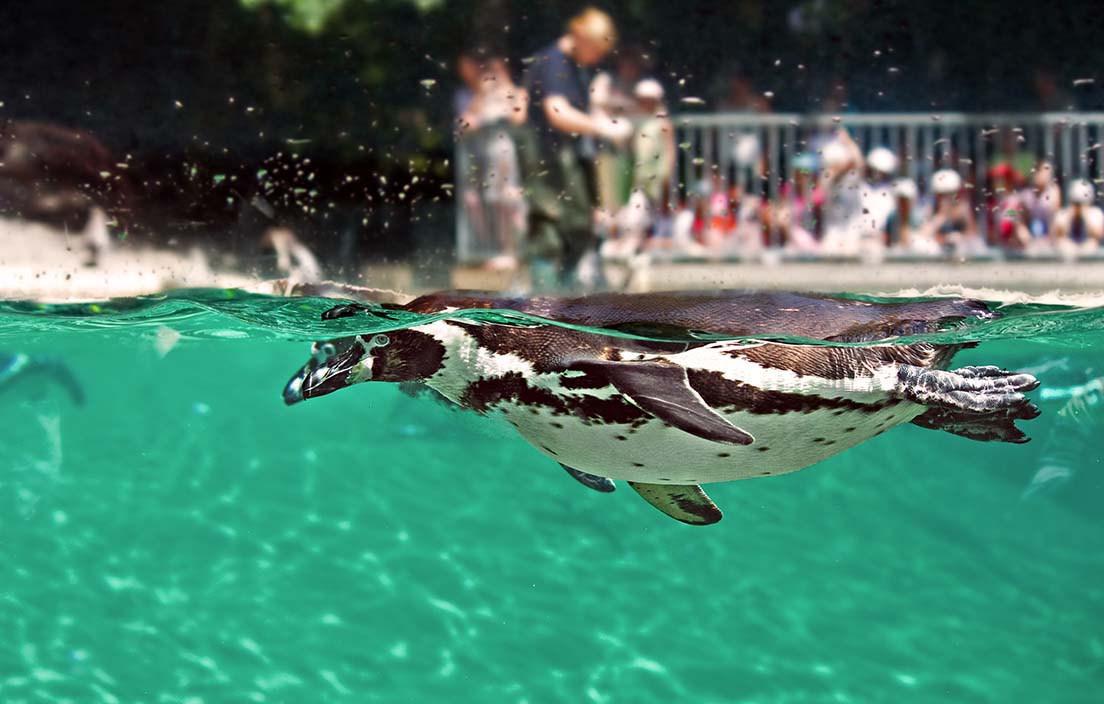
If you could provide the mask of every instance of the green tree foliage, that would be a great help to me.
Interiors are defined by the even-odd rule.
[[[288,24],[303,31],[313,34],[319,34],[331,18],[339,14],[345,5],[358,0],[240,0],[241,4],[248,9],[255,9],[267,5],[277,7],[284,16]],[[441,0],[397,0],[407,3],[424,12],[437,8],[441,4]],[[360,0],[359,2],[385,5],[394,3],[372,0]]]

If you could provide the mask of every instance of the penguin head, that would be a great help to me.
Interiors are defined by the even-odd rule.
[[[402,329],[385,334],[361,335],[314,343],[311,350],[311,357],[289,381],[284,387],[283,396],[285,403],[289,405],[308,399],[328,394],[351,385],[368,381],[402,382],[423,380],[435,374],[441,367],[445,354],[444,346],[429,334],[409,329]]]

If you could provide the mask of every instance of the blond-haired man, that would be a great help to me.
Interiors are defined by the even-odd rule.
[[[591,112],[589,98],[590,70],[603,60],[616,43],[616,30],[610,16],[591,6],[569,21],[565,35],[534,55],[529,63],[524,83],[530,95],[530,120],[537,137],[522,157],[530,203],[528,252],[535,287],[572,286],[580,259],[594,247],[593,217],[597,200],[593,165],[596,136],[621,143],[631,137],[632,127],[627,120],[619,120]]]

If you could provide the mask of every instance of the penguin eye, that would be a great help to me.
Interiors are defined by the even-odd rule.
[[[333,344],[329,343],[324,343],[321,348],[321,353],[327,357],[333,356],[335,354],[336,350]]]
[[[373,336],[371,340],[371,345],[374,347],[382,347],[387,346],[390,342],[389,336],[382,334],[378,334]]]

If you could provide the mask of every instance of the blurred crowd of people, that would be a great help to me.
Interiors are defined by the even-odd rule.
[[[889,255],[937,258],[981,258],[995,255],[1068,258],[1104,253],[1104,212],[1096,205],[1097,195],[1093,182],[1078,178],[1060,185],[1050,161],[1041,158],[1024,175],[1008,161],[1000,161],[987,172],[984,184],[971,184],[955,168],[938,168],[924,184],[901,174],[901,158],[890,149],[879,146],[864,154],[846,130],[841,129],[817,143],[817,149],[795,155],[791,174],[773,198],[714,177],[692,186],[690,194],[666,217],[657,210],[652,231],[644,247],[673,249],[681,254],[754,256],[769,247],[796,256],[880,258]]]
[[[729,134],[735,169],[745,169],[741,179],[729,168],[693,159],[692,176],[679,180],[679,150],[663,84],[652,70],[648,53],[633,49],[618,51],[610,69],[601,69],[617,38],[608,15],[590,7],[571,20],[563,37],[526,60],[517,83],[505,58],[479,49],[462,55],[458,66],[463,85],[456,102],[462,156],[458,197],[469,228],[480,241],[490,268],[512,268],[523,262],[549,282],[569,283],[588,258],[678,257],[753,258],[772,252],[795,257],[853,257],[876,260],[885,256],[977,258],[996,255],[1070,258],[1104,252],[1104,212],[1098,206],[1094,183],[1080,178],[1061,184],[1048,160],[997,160],[981,184],[970,183],[948,163],[920,183],[908,177],[903,155],[881,145],[864,152],[845,128],[808,139],[786,165],[777,189],[768,189],[767,156],[755,132]],[[735,75],[718,107],[727,112],[763,113],[770,105],[743,75]]]

